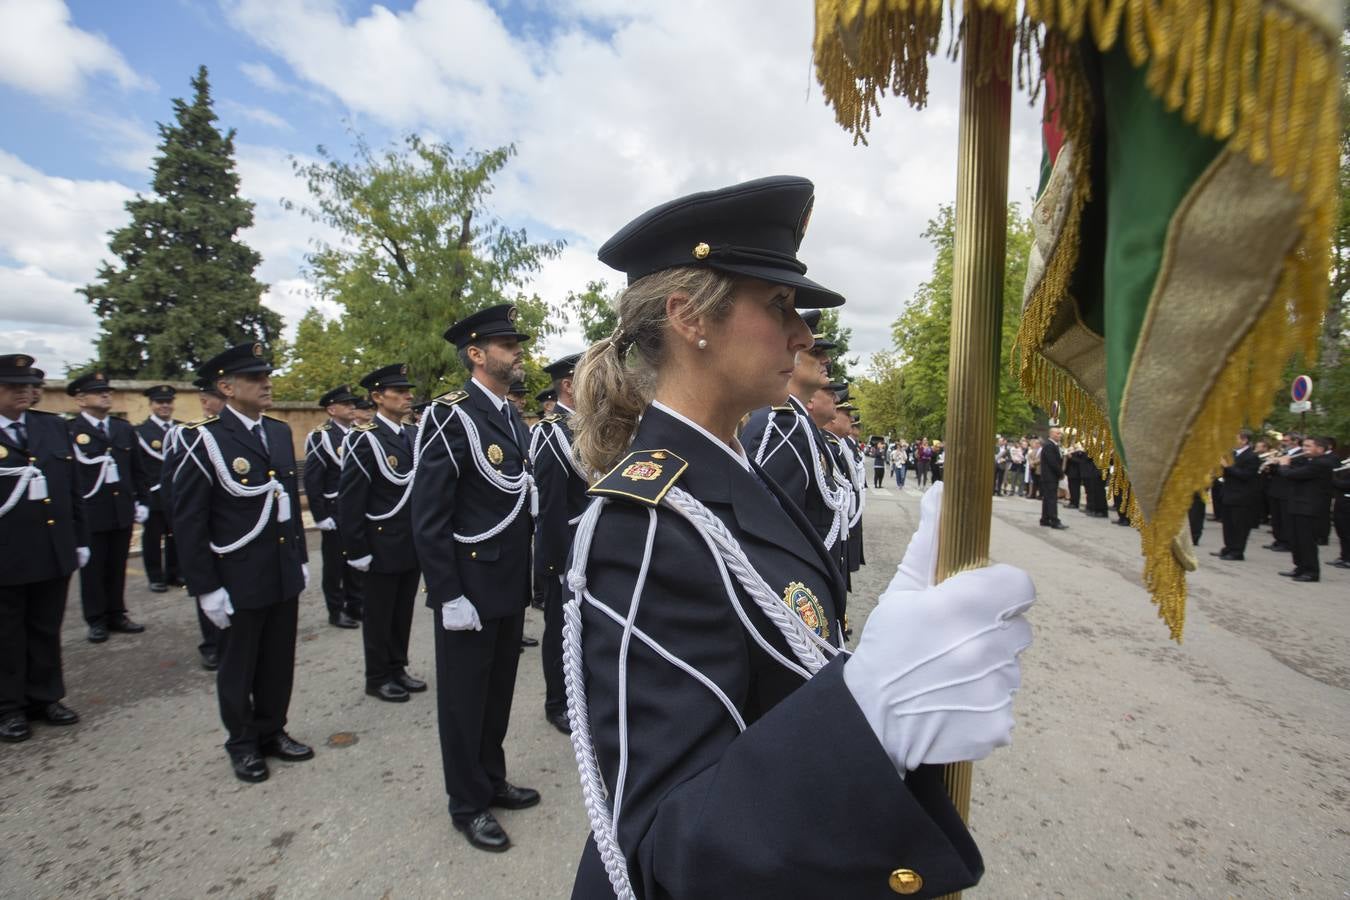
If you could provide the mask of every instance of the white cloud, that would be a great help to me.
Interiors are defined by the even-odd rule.
[[[119,51],[105,38],[76,27],[71,21],[70,11],[63,0],[0,0],[0,80],[27,92],[52,99],[67,99],[79,94],[88,78],[100,75],[110,76],[122,88],[149,87],[150,83],[133,70]]]
[[[221,111],[279,131],[288,132],[293,131],[291,124],[276,114],[262,107],[245,104],[233,100],[227,99],[221,101],[218,105]]]
[[[817,203],[810,233],[801,251],[813,275],[848,296],[842,322],[854,329],[853,347],[865,353],[888,346],[890,323],[930,268],[932,252],[920,235],[940,204],[954,199],[958,69],[943,58],[932,61],[930,108],[917,113],[895,98],[887,99],[865,146],[855,146],[823,102],[810,65],[812,22],[810,4],[695,2],[634,7],[614,0],[573,0],[547,9],[563,23],[546,44],[514,37],[482,0],[421,0],[399,14],[375,5],[366,16],[345,17],[336,4],[307,0],[228,0],[230,19],[312,85],[330,92],[354,112],[391,128],[454,134],[460,148],[517,143],[519,154],[500,179],[494,201],[501,217],[568,236],[569,251],[546,266],[535,287],[552,300],[598,273],[617,285],[623,278],[593,262],[595,248],[618,227],[645,209],[677,195],[768,174],[802,174],[817,182]],[[1028,199],[1038,174],[1039,141],[1034,115],[1022,100],[1015,100],[1010,198]]]
[[[289,85],[285,84],[272,68],[264,63],[246,62],[239,65],[240,70],[250,82],[263,90],[274,93],[286,93],[291,89]]]

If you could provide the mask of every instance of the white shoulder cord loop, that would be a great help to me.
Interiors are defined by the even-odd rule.
[[[460,410],[457,404],[452,409],[451,416],[457,415],[461,422],[475,467],[485,480],[504,493],[517,495],[517,500],[511,512],[493,528],[476,535],[453,534],[453,538],[460,543],[478,543],[492,538],[504,531],[519,515],[527,497],[530,501],[531,516],[538,516],[538,495],[533,479],[524,466],[519,474],[510,476],[493,467],[484,456],[478,431],[471,417]]]
[[[30,482],[39,477],[44,477],[40,469],[31,465],[26,465],[21,467],[0,467],[0,478],[7,477],[17,477],[16,484],[10,495],[0,507],[0,518],[9,513],[17,504],[29,486]]]
[[[137,431],[137,440],[142,450],[149,456],[162,462],[164,458],[164,453],[153,449]]]
[[[594,533],[606,498],[595,499],[579,519],[566,583],[573,596],[564,604],[563,657],[571,738],[578,765],[583,797],[598,851],[616,895],[621,900],[634,898],[625,858],[617,842],[616,815],[611,813],[591,734],[583,666],[581,604],[587,589],[586,567]],[[662,501],[694,527],[782,635],[809,679],[841,650],[820,637],[781,601],[753,566],[724,524],[691,494],[673,487]],[[649,532],[639,576],[624,629],[624,640],[620,656],[620,777],[616,782],[615,803],[621,802],[623,776],[626,771],[624,701],[624,658],[652,550],[653,533]],[[739,613],[739,601],[728,583],[727,590]],[[753,627],[742,617],[746,628]]]
[[[585,484],[589,484],[590,478],[584,470],[577,459],[564,429],[552,428],[552,438],[557,442],[559,450],[564,458],[569,462],[572,469]]]
[[[84,465],[96,465],[101,466],[93,486],[88,493],[83,495],[81,499],[90,499],[101,489],[105,482],[111,483],[118,480],[118,467],[110,452],[106,452],[102,455],[95,457],[86,456],[76,443],[74,450],[77,461]],[[110,474],[114,477],[109,478]]]
[[[381,521],[389,519],[398,513],[406,503],[410,495],[419,457],[420,442],[414,446],[414,455],[413,466],[408,473],[400,475],[392,470],[388,464],[384,450],[373,430],[363,432],[371,446],[377,467],[384,478],[396,486],[403,487],[403,492],[397,503],[388,512],[377,515],[366,512],[366,519],[373,521]],[[345,456],[355,459],[355,455],[350,449]]]
[[[204,428],[195,429],[197,440],[185,448],[185,459],[192,458],[198,443],[203,446],[216,476],[217,483],[228,493],[237,498],[255,498],[264,495],[264,503],[258,520],[254,527],[241,538],[228,545],[221,546],[211,542],[209,546],[212,551],[222,555],[234,552],[250,543],[263,531],[269,520],[277,497],[285,488],[271,476],[266,482],[253,486],[246,486],[235,481],[230,475],[214,437]]]

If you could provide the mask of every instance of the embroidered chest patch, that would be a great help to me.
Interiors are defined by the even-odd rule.
[[[503,462],[504,456],[502,448],[496,443],[491,443],[487,449],[487,456],[490,462],[495,466],[499,466]]]
[[[829,639],[830,633],[829,624],[823,607],[812,591],[800,582],[792,582],[784,589],[783,598],[786,605],[796,613],[806,626],[822,638]]]
[[[621,474],[623,478],[635,481],[650,481],[658,479],[662,472],[662,466],[658,463],[643,460],[635,462],[627,466]]]

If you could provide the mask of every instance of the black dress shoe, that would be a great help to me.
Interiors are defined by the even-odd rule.
[[[522,636],[520,643],[522,647],[530,648],[538,646],[540,642],[536,639],[528,636]]]
[[[37,720],[45,721],[49,724],[60,726],[72,725],[79,721],[79,714],[59,702],[52,702],[31,710],[28,717]]]
[[[166,583],[160,582],[149,582],[149,590],[154,593],[164,593],[168,591],[168,587]]]
[[[547,720],[555,729],[564,734],[570,735],[572,731],[567,713],[565,711],[559,712],[550,712],[546,711],[545,715]]]
[[[495,792],[489,806],[511,810],[519,810],[532,807],[540,803],[540,793],[534,789],[518,787],[504,782],[504,786]]]
[[[186,581],[180,575],[176,575],[169,578],[168,584],[174,587],[186,587]]]
[[[1290,552],[1292,548],[1285,543],[1277,541],[1263,546],[1266,549],[1278,552]]]
[[[239,780],[251,783],[257,783],[267,780],[270,775],[266,764],[262,757],[256,753],[247,752],[238,754],[231,754],[231,763],[235,775]]]
[[[1229,550],[1225,549],[1221,551],[1211,551],[1210,555],[1217,557],[1221,559],[1228,559],[1230,555]]]
[[[260,749],[262,755],[277,758],[283,761],[292,762],[311,760],[315,755],[312,748],[293,739],[283,731],[278,733],[276,737],[261,744]]]
[[[330,613],[329,618],[330,624],[339,628],[348,629],[355,629],[360,627],[359,622],[341,611],[337,613]]]
[[[1243,554],[1240,553],[1234,554],[1231,553],[1222,558],[1228,561],[1244,561],[1245,558]]]
[[[99,643],[106,642],[109,636],[107,627],[101,624],[93,624],[88,627],[87,640],[92,643]]]
[[[1042,523],[1042,527],[1048,527],[1057,530],[1067,530],[1068,527],[1061,522],[1055,521],[1056,522]]]
[[[1285,577],[1294,578],[1304,573],[1299,570],[1295,569],[1293,570],[1279,572],[1279,575]]]
[[[205,650],[200,652],[202,668],[208,671],[216,671],[219,667],[219,656],[217,651],[211,650]]]
[[[395,675],[394,681],[406,691],[410,693],[422,692],[427,690],[427,682],[412,676],[404,671]]]
[[[410,698],[409,692],[393,681],[389,681],[377,686],[367,685],[365,689],[365,694],[387,702],[407,702]]]
[[[531,606],[536,610],[541,612],[545,610],[545,605],[543,601],[535,599],[531,599]]]
[[[346,615],[352,620],[359,623],[363,621],[363,611],[355,609],[346,612]]]
[[[510,839],[495,818],[490,812],[484,811],[479,813],[466,823],[452,820],[454,827],[465,834],[470,844],[476,848],[491,852],[503,852],[511,848]]]
[[[1308,583],[1314,583],[1319,581],[1321,577],[1307,573],[1302,573],[1295,576],[1291,579],[1295,582]]]
[[[11,712],[0,716],[0,741],[11,743],[16,743],[28,740],[31,736],[31,731],[24,714],[20,712]]]
[[[1350,560],[1337,559],[1329,562],[1329,565],[1337,568],[1346,569],[1350,569]]]
[[[134,622],[125,616],[109,621],[107,631],[130,634],[137,634],[142,633],[146,630],[144,626]]]

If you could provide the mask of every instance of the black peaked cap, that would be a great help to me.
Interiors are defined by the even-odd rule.
[[[320,397],[317,405],[322,408],[335,403],[354,403],[361,399],[351,392],[349,385],[344,384],[331,389]]]
[[[559,358],[542,368],[545,372],[555,379],[566,377],[574,372],[585,352],[578,352]]]
[[[199,371],[200,377],[214,381],[221,376],[264,372],[271,372],[273,368],[270,361],[266,358],[263,345],[259,342],[249,342],[232,347],[203,363]]]
[[[494,337],[513,337],[522,342],[530,340],[530,336],[519,332],[515,325],[518,313],[517,307],[513,304],[501,304],[478,311],[455,323],[444,333],[444,339],[462,349],[476,340]]]
[[[33,367],[35,361],[31,355],[23,354],[7,354],[0,357],[0,383],[33,385],[41,383],[43,379],[41,372]]]
[[[99,370],[84,375],[70,381],[66,388],[67,395],[74,396],[81,393],[111,391],[111,386],[103,371]]]
[[[415,387],[407,378],[408,368],[407,363],[393,363],[376,370],[363,377],[360,383],[363,388],[371,391],[394,387]]]

